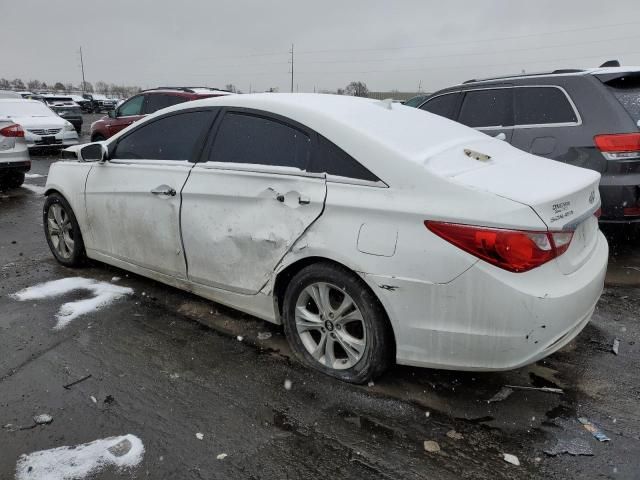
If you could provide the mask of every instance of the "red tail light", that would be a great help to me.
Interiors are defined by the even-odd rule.
[[[627,207],[623,208],[623,215],[626,216],[640,216],[640,206],[636,206],[638,207]]]
[[[524,272],[537,267],[561,255],[568,249],[574,232],[544,232],[509,230],[431,221],[425,221],[425,226],[431,231],[442,238],[469,253],[496,266],[512,272]]]
[[[614,160],[634,158],[640,158],[640,133],[629,133],[625,134],[613,134],[595,135],[594,142],[596,146],[603,154],[603,156],[609,160]]]
[[[24,137],[24,131],[20,125],[16,124],[13,124],[1,129],[0,130],[0,135],[4,136],[5,137]]]

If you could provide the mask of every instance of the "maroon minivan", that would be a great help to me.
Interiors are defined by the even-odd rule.
[[[115,109],[110,111],[108,115],[95,122],[91,126],[91,142],[106,140],[134,122],[139,120],[145,116],[163,108],[189,101],[232,94],[229,91],[204,87],[161,87],[154,89],[146,90],[128,99]]]

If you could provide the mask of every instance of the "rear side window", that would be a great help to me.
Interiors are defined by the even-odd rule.
[[[640,75],[632,73],[610,80],[605,83],[607,87],[614,95],[619,102],[636,123],[640,121]]]
[[[294,167],[304,171],[308,167],[310,155],[310,139],[306,134],[295,128],[275,120],[245,113],[229,112],[224,117],[217,133],[214,144],[209,156],[209,161],[277,166]]]
[[[366,168],[345,152],[333,143],[319,135],[319,154],[315,156],[310,170],[314,172],[323,173],[344,177],[377,182],[379,179]]]
[[[155,112],[161,109],[184,102],[188,99],[176,95],[162,94],[147,94],[146,97],[145,113],[150,114]]]
[[[516,125],[535,125],[569,123],[575,123],[579,120],[567,97],[561,89],[553,87],[517,87],[514,92],[515,96],[515,121]]]
[[[431,99],[419,108],[434,114],[439,115],[452,120],[455,120],[457,107],[460,94],[458,93],[451,93],[438,96]]]
[[[513,126],[513,100],[512,89],[501,88],[501,89],[476,90],[466,92],[463,101],[458,121],[463,124],[475,128],[490,127]]]
[[[109,158],[116,159],[172,160],[190,161],[194,158],[204,132],[210,125],[213,113],[209,111],[197,111],[184,113],[168,116],[141,126],[118,141],[114,151]]]

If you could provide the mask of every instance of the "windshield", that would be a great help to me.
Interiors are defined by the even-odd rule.
[[[46,106],[42,103],[37,101],[17,101],[15,102],[0,102],[0,115],[15,116],[51,116],[55,114]]]

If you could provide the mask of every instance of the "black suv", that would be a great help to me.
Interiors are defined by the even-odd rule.
[[[527,152],[570,164],[598,171],[602,175],[600,186],[602,205],[601,223],[640,223],[640,70],[620,67],[602,67],[588,70],[558,70],[551,72],[468,81],[460,85],[438,91],[417,107],[443,116],[502,139]]]

